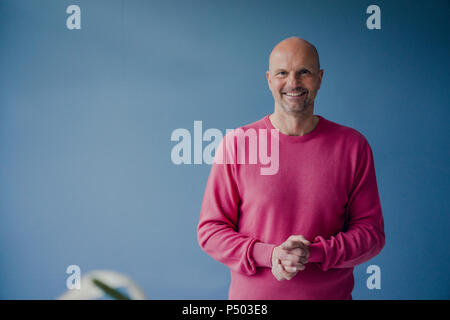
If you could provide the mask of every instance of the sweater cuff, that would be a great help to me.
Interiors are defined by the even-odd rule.
[[[260,242],[255,242],[254,246],[253,247],[252,256],[255,262],[257,268],[258,267],[266,267],[271,268],[272,266],[272,254],[273,250],[276,246],[272,244],[268,244]]]
[[[324,251],[321,243],[319,242],[315,242],[317,243],[312,243],[309,247],[310,254],[309,257],[308,262],[322,262],[324,257]]]

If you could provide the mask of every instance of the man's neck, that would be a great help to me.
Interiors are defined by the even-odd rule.
[[[316,128],[319,118],[319,117],[313,115],[313,109],[311,109],[311,112],[307,114],[303,114],[293,115],[285,113],[277,112],[277,110],[269,116],[270,121],[275,128],[280,130],[280,132],[286,135],[295,136],[302,136],[307,134]]]

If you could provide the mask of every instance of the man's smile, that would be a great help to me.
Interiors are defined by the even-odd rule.
[[[295,99],[302,98],[305,94],[306,96],[306,91],[302,91],[304,92],[283,92],[282,94],[286,96],[291,99]]]

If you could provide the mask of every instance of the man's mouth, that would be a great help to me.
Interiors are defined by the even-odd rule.
[[[283,94],[288,96],[291,97],[299,97],[304,95],[305,93],[306,95],[306,91],[302,91],[304,92],[283,92]]]

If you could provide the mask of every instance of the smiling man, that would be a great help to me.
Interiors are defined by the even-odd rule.
[[[314,102],[322,81],[324,71],[320,69],[319,56],[314,46],[301,38],[291,37],[277,44],[269,56],[269,69],[266,74],[268,84],[274,98],[274,112],[251,124],[238,128],[243,132],[250,129],[275,131],[279,140],[279,169],[275,175],[261,175],[259,169],[262,164],[253,165],[233,163],[229,164],[213,163],[205,192],[197,231],[199,244],[212,257],[228,266],[232,272],[229,299],[350,299],[354,284],[353,267],[369,260],[380,252],[385,243],[384,225],[376,178],[372,151],[365,137],[355,129],[341,125],[314,114]],[[224,148],[233,155],[240,145],[227,142]]]

